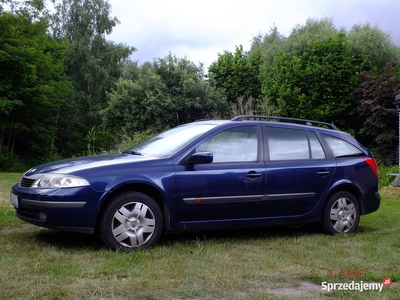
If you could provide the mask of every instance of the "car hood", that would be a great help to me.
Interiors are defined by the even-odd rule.
[[[44,164],[31,169],[26,172],[23,176],[30,176],[42,174],[47,173],[59,173],[66,174],[73,173],[78,171],[96,168],[104,166],[116,165],[149,160],[153,160],[157,158],[128,154],[108,154],[106,155],[101,155],[84,157],[80,157],[56,161]]]

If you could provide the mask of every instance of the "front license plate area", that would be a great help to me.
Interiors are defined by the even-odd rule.
[[[16,209],[19,208],[19,197],[18,195],[11,192],[10,199],[12,204]]]

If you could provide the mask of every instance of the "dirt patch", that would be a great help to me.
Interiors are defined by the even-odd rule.
[[[283,287],[267,289],[266,292],[272,294],[279,296],[287,295],[288,296],[309,296],[314,295],[317,293],[326,292],[321,289],[321,285],[320,285],[306,281],[300,281],[298,285],[298,286],[291,288]]]
[[[394,195],[399,195],[400,197],[400,187],[390,186],[388,187],[383,187],[380,192],[383,194]]]

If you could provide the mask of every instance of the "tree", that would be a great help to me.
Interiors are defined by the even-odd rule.
[[[400,93],[400,67],[397,60],[388,63],[386,74],[381,74],[374,72],[363,72],[362,76],[363,80],[354,92],[355,96],[359,98],[359,104],[356,111],[362,121],[357,132],[357,137],[376,157],[380,162],[386,165],[391,165],[395,164],[398,157],[398,133],[399,125],[398,114],[393,103],[396,95]],[[397,148],[397,153],[393,150]]]
[[[180,59],[170,54],[164,58],[156,59],[151,65],[147,64],[143,65],[138,80],[120,79],[115,89],[108,94],[108,107],[103,111],[104,123],[105,127],[115,133],[123,132],[128,135],[151,128],[156,131],[161,131],[171,127],[211,116],[215,113],[223,115],[229,110],[222,94],[205,80],[202,65],[198,66],[185,58]]]
[[[39,158],[50,155],[53,150],[53,144],[57,131],[56,126],[59,108],[62,104],[65,96],[69,89],[69,85],[63,76],[63,68],[62,61],[65,56],[66,44],[48,37],[46,32],[48,27],[45,19],[37,19],[38,14],[32,14],[31,10],[22,7],[12,13],[4,12],[0,15],[0,143],[0,152],[5,145],[9,150],[25,156]]]
[[[106,93],[112,89],[123,72],[124,63],[135,48],[111,42],[106,40],[106,35],[111,33],[113,28],[118,24],[118,18],[110,18],[111,7],[107,0],[63,0],[55,3],[56,13],[53,18],[52,27],[54,36],[60,40],[64,39],[68,40],[69,44],[65,61],[65,73],[72,82],[73,90],[61,111],[59,126],[63,129],[60,133],[57,143],[59,148],[67,155],[77,154],[85,151],[88,141],[86,137],[94,127],[98,138],[104,133],[99,132],[101,123],[100,111],[106,107],[107,102]]]
[[[377,27],[373,27],[368,23],[364,25],[354,25],[347,35],[351,48],[354,54],[361,54],[369,59],[378,72],[382,73],[386,72],[387,63],[391,62],[395,57],[400,58],[400,47],[396,46],[391,40],[390,35],[384,32]]]
[[[103,119],[103,127],[113,134],[122,134],[130,137],[139,131],[144,131],[156,127],[154,130],[159,131],[163,129],[158,123],[164,123],[163,116],[152,117],[155,112],[148,106],[161,106],[168,96],[163,93],[164,85],[160,77],[151,68],[151,71],[141,75],[137,81],[133,81],[125,78],[120,78],[115,87],[108,95],[108,106],[102,111]]]
[[[282,50],[285,52],[295,52],[299,55],[306,51],[309,44],[314,42],[317,40],[321,41],[326,42],[333,36],[334,36],[340,32],[335,27],[332,18],[324,18],[320,19],[308,18],[305,25],[299,25],[295,26],[289,36],[286,40],[284,46]]]
[[[265,95],[270,98],[271,102],[279,106],[280,114],[285,116],[298,118],[311,119],[334,123],[347,129],[351,128],[349,113],[357,104],[352,97],[351,93],[361,80],[360,73],[370,67],[368,61],[362,56],[354,56],[344,32],[328,37],[328,41],[317,40],[309,44],[302,54],[284,52],[276,58],[271,68],[271,72],[266,73],[263,88]]]
[[[282,52],[287,38],[280,34],[276,26],[271,28],[268,33],[263,36],[261,34],[253,38],[250,53],[257,51],[261,51],[261,66],[264,70],[268,70],[272,64],[274,58]]]
[[[219,54],[218,60],[216,62],[212,63],[209,69],[209,75],[215,83],[218,88],[224,89],[229,104],[236,104],[241,101],[248,101],[251,99],[254,103],[254,109],[260,103],[262,98],[260,73],[261,59],[261,49],[255,49],[251,52],[247,53],[244,51],[242,46],[238,46],[234,54],[226,50],[223,54]]]

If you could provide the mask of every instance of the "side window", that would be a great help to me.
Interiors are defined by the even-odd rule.
[[[322,146],[319,141],[315,133],[311,131],[308,132],[310,142],[311,154],[311,158],[314,159],[322,159],[326,158],[325,153]]]
[[[332,151],[335,158],[340,157],[344,157],[361,156],[365,155],[363,152],[353,145],[339,138],[334,137],[325,135],[325,138]]]
[[[302,130],[283,128],[269,127],[267,129],[270,160],[274,161],[279,160],[295,160],[318,159],[325,159],[325,154],[319,141],[314,132]]]
[[[196,148],[196,152],[211,152],[214,158],[212,163],[231,162],[244,162],[257,161],[257,130],[256,126],[245,126],[239,127],[231,128],[217,134]]]

